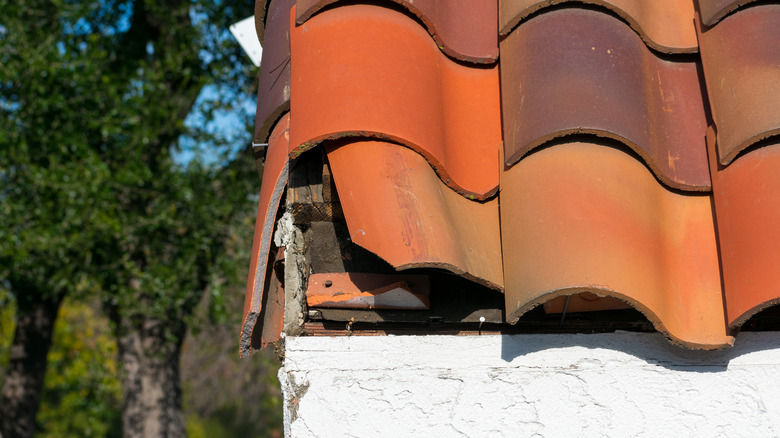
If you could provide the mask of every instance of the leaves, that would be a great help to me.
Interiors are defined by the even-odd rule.
[[[0,21],[6,41],[0,47],[0,146],[0,200],[0,275],[13,285],[33,284],[38,294],[104,294],[104,301],[129,316],[138,312],[164,318],[187,318],[206,289],[236,279],[236,266],[247,264],[234,258],[245,253],[226,251],[226,245],[235,243],[235,219],[252,211],[246,195],[251,188],[252,166],[247,156],[241,172],[203,165],[197,160],[183,167],[171,155],[182,148],[181,139],[230,157],[231,137],[184,124],[205,85],[213,84],[212,98],[198,102],[202,114],[210,114],[247,93],[251,78],[236,60],[237,46],[226,38],[228,25],[237,19],[238,4],[228,2],[142,1],[105,1],[97,2],[0,0]]]

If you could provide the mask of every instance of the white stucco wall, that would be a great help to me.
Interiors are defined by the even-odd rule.
[[[453,436],[480,437],[501,436],[523,437],[632,436],[663,437],[780,437],[780,332],[741,333],[734,348],[716,352],[692,352],[670,345],[661,335],[618,332],[613,334],[579,335],[532,335],[341,337],[299,337],[286,339],[286,357],[279,375],[285,397],[285,433],[294,437],[358,437]]]

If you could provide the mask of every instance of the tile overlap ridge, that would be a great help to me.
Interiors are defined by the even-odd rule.
[[[577,142],[544,149],[527,157],[502,173],[500,201],[507,322],[514,323],[523,314],[534,307],[559,296],[582,292],[617,298],[627,302],[640,311],[663,333],[676,343],[695,349],[716,349],[731,345],[733,340],[726,329],[714,227],[709,196],[674,192],[659,184],[650,171],[625,151],[595,143]]]
[[[780,282],[780,272],[777,268],[780,255],[780,197],[776,194],[780,193],[780,139],[746,154],[727,166],[721,165],[715,157],[716,135],[711,126],[707,133],[708,147],[710,151],[713,183],[714,213],[717,219],[723,278],[724,297],[728,323],[732,327],[739,327],[748,319],[765,308],[780,304],[780,292],[777,287]]]
[[[369,2],[376,4],[399,5],[421,21],[440,49],[450,57],[463,61],[482,64],[494,63],[498,57],[498,37],[496,29],[497,17],[497,0],[471,0],[463,1],[441,0],[385,0],[377,2]],[[302,24],[325,7],[338,3],[348,3],[342,0],[297,0],[297,24]]]
[[[351,139],[326,146],[327,156],[340,199],[352,241],[383,259],[396,269],[429,268],[443,269],[492,289],[503,290],[503,281],[498,204],[497,198],[484,202],[473,202],[460,196],[443,184],[422,156],[404,146],[377,140]]]
[[[698,26],[703,71],[714,122],[717,129],[717,152],[721,164],[727,165],[764,139],[780,135],[780,62],[780,4],[762,4],[740,9],[709,28]]]
[[[266,143],[270,132],[283,114],[290,110],[290,76],[291,62],[289,37],[290,33],[289,20],[290,9],[295,4],[295,0],[270,0],[268,8],[264,29],[267,30],[263,47],[263,54],[258,76],[258,85],[257,108],[255,122],[254,143]]]
[[[697,0],[702,21],[704,25],[711,27],[715,25],[726,16],[740,8],[754,4],[760,0]]]
[[[558,5],[568,6],[593,5],[610,11],[624,20],[642,39],[648,47],[663,53],[694,53],[698,50],[693,22],[694,11],[693,0],[499,0],[499,23],[500,35],[505,36],[510,34],[521,22],[536,12],[544,13],[546,9]]]
[[[291,125],[290,153],[293,158],[327,140],[349,137],[376,138],[404,145],[424,156],[445,184],[469,199],[484,200],[494,195],[498,187],[498,153],[501,141],[498,66],[468,66],[452,60],[442,53],[424,29],[413,18],[395,10],[373,5],[353,4],[321,12],[291,31],[291,47],[294,54],[291,85],[291,110],[295,115]]]
[[[677,62],[659,58],[642,43],[639,37],[620,21],[601,12],[578,8],[565,8],[540,14],[523,23],[501,42],[501,70],[505,164],[510,166],[535,149],[559,138],[575,134],[588,134],[617,140],[633,150],[643,159],[660,181],[671,188],[696,191],[709,191],[710,183],[704,135],[706,120],[696,63],[689,60]]]

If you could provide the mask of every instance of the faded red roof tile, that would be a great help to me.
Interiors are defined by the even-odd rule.
[[[753,3],[759,0],[697,0],[702,20],[706,26],[712,26],[730,13],[743,6]]]
[[[728,322],[731,326],[737,327],[763,308],[780,303],[780,195],[780,139],[746,154],[726,167],[712,159],[713,188],[723,274],[725,300]],[[713,158],[715,154],[715,134],[711,129],[708,133],[708,142]]]
[[[618,140],[630,147],[642,157],[660,180],[672,188],[701,191],[709,190],[710,186],[705,144],[702,134],[707,127],[696,66],[693,62],[673,62],[660,59],[644,46],[637,35],[617,19],[596,11],[580,9],[563,9],[542,14],[527,21],[512,32],[501,44],[501,78],[504,139],[506,164],[510,166],[531,150],[555,138],[572,134],[587,133]]]
[[[497,11],[497,1],[485,0],[454,1],[450,0],[389,0],[384,3],[401,5],[421,20],[442,51],[452,57],[460,60],[478,63],[492,63],[498,58],[498,35],[496,31]],[[321,9],[342,0],[297,0],[297,23],[302,24]]]
[[[494,289],[501,289],[503,285],[500,232],[497,201],[476,202],[465,199],[443,184],[422,156],[404,147],[382,141],[351,141],[336,147],[328,147],[328,158],[344,212],[352,241],[377,255],[399,270],[424,267],[444,269]]]
[[[289,111],[290,103],[290,62],[289,17],[290,11],[296,0],[271,0],[266,23],[268,34],[264,42],[262,60],[259,71],[257,107],[254,142],[259,143],[265,143],[271,129],[284,112]]]
[[[667,53],[692,53],[698,51],[695,30],[693,24],[694,10],[692,0],[499,0],[499,28],[502,36],[508,35],[519,22],[538,10],[554,5],[570,3],[574,5],[585,3],[603,7],[615,13],[627,22],[641,37],[650,48]]]
[[[287,153],[289,137],[289,123],[290,119],[289,114],[283,117],[274,129],[270,139],[264,169],[254,236],[243,316],[240,344],[240,353],[242,357],[250,356],[253,351],[262,347],[256,343],[258,336],[254,333],[263,307],[263,302],[269,298],[266,293],[269,255],[271,251],[272,239],[275,223],[280,201],[286,187],[289,168]],[[275,330],[275,325],[262,324],[262,330]],[[264,337],[264,339],[273,338],[273,334]]]
[[[760,140],[780,133],[780,4],[768,4],[742,9],[724,19],[715,26],[706,30],[700,29],[700,48],[707,89],[718,138],[717,145],[719,159],[722,164],[728,164],[742,151]]]
[[[507,320],[514,323],[525,312],[557,296],[581,292],[590,292],[622,299],[641,311],[659,330],[676,342],[690,348],[711,349],[731,345],[733,339],[727,335],[723,308],[714,228],[709,197],[701,195],[681,195],[665,189],[641,163],[625,152],[611,147],[585,143],[571,143],[552,147],[535,152],[502,174],[500,198]]]
[[[292,34],[293,65],[291,105],[296,115],[291,126],[291,144],[293,157],[324,140],[343,137],[375,137],[403,144],[425,156],[445,183],[467,196],[484,199],[494,194],[498,184],[498,149],[501,142],[498,67],[468,67],[455,62],[441,53],[427,33],[415,20],[394,10],[370,5],[350,5],[322,12],[296,28]]]

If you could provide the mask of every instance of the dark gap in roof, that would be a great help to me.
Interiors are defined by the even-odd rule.
[[[780,305],[773,305],[757,313],[747,320],[741,327],[740,331],[780,331]]]
[[[637,311],[632,309],[581,313],[572,315],[566,324],[560,325],[560,315],[546,315],[540,307],[527,313],[514,325],[486,322],[481,324],[477,322],[469,322],[453,323],[435,319],[427,321],[415,320],[390,322],[380,319],[375,322],[370,319],[350,316],[364,314],[378,315],[380,311],[369,312],[359,311],[344,311],[339,319],[320,319],[307,323],[306,330],[308,334],[330,334],[335,335],[352,333],[412,335],[467,334],[576,334],[611,333],[619,330],[637,332],[655,332],[654,326]],[[390,313],[401,314],[403,311],[381,311],[382,316]],[[405,311],[408,315],[414,311]],[[333,315],[323,312],[327,316]]]
[[[346,222],[340,221],[332,222],[318,221],[305,226],[304,236],[308,243],[305,257],[311,266],[313,273],[341,273],[350,272],[369,273],[392,274],[396,273],[395,269],[389,264],[373,253],[352,242],[350,237]]]

